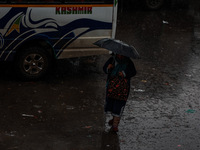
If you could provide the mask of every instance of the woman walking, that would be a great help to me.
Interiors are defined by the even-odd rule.
[[[108,74],[107,80],[106,91],[106,96],[105,111],[106,113],[110,112],[112,114],[113,118],[108,122],[111,127],[111,130],[115,132],[118,132],[118,127],[120,120],[122,114],[127,101],[130,89],[130,78],[136,75],[136,70],[134,64],[131,60],[131,59],[125,56],[117,54],[115,54],[115,55],[109,58],[103,67],[104,72],[107,74]],[[120,92],[115,93],[115,88],[112,87],[112,86],[117,79],[119,81],[117,85],[114,85],[118,88],[120,88]]]

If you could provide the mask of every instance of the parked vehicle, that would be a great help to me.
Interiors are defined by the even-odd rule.
[[[50,68],[54,59],[60,59],[93,55],[101,53],[104,50],[97,47],[93,43],[102,38],[114,38],[115,36],[117,15],[117,0],[41,0],[2,0],[0,4],[0,61],[14,61],[17,74],[24,79],[34,80],[44,76]]]
[[[143,0],[143,2],[146,8],[153,10],[160,9],[164,4],[165,0]]]
[[[166,5],[172,5],[170,6],[178,5],[182,7],[187,7],[189,2],[189,0],[127,0],[123,2],[126,3],[127,3],[131,5],[132,6],[137,2],[141,3],[146,9],[151,10],[157,10],[161,8]]]

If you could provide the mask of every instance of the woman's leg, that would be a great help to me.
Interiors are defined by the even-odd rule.
[[[116,117],[114,116],[113,120],[113,124],[111,130],[115,132],[118,132],[118,126],[120,122],[120,117]]]
[[[113,115],[112,127],[111,130],[115,132],[118,132],[118,128],[120,121],[120,119],[125,107],[126,101],[118,100],[114,100],[113,107],[112,115]]]

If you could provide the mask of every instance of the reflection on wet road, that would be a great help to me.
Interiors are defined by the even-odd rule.
[[[104,86],[105,81],[99,70],[103,70],[101,64],[96,63],[100,61],[95,57],[87,57],[85,58],[58,61],[56,66],[48,76],[43,80],[35,82],[22,82],[15,78],[10,65],[10,70],[7,65],[0,66],[4,72],[0,75],[1,78],[0,83],[0,116],[1,114],[0,123],[0,149],[3,150],[60,150],[89,150],[100,149],[101,145],[101,141],[102,131],[104,131],[104,119],[102,101],[104,98]]]
[[[195,53],[199,47],[195,48],[194,43],[196,40],[194,36],[194,9],[190,10],[162,10],[158,12],[130,12],[122,17],[120,19],[118,29],[118,38],[122,39],[136,47],[144,59],[135,61],[138,72],[137,76],[132,81],[132,92],[130,95],[121,123],[119,138],[120,145],[122,150],[130,150],[134,149],[141,150],[169,150],[185,149],[198,150],[200,146],[199,140],[200,136],[199,126],[200,122],[199,108],[199,101],[200,95],[198,91],[200,87],[199,54]],[[124,25],[126,28],[122,29]]]

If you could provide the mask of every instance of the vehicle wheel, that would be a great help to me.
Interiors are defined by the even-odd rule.
[[[164,3],[164,0],[145,0],[145,5],[148,9],[152,10],[156,10],[161,8]]]
[[[50,65],[50,57],[46,51],[42,48],[38,47],[29,47],[31,48],[27,48],[19,53],[17,57],[17,62],[15,63],[16,67],[16,71],[19,77],[23,79],[24,80],[36,80],[42,77],[48,72]]]

